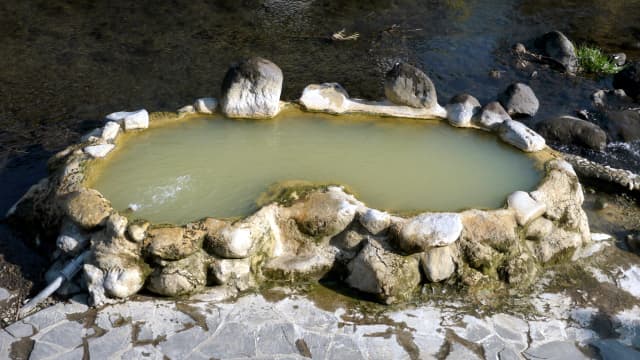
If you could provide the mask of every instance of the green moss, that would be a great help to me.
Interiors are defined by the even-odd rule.
[[[577,55],[581,71],[588,73],[599,74],[614,74],[620,71],[624,67],[617,66],[608,55],[602,52],[599,48],[586,45],[580,45],[577,49]]]

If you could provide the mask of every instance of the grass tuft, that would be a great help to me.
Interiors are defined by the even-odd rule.
[[[580,67],[583,72],[598,74],[614,74],[620,71],[624,67],[617,66],[609,56],[601,51],[599,48],[586,45],[580,45],[577,49],[577,55]]]

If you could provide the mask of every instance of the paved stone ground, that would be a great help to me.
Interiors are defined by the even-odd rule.
[[[349,306],[345,296],[325,290],[322,298],[286,289],[277,289],[261,294],[246,294],[233,301],[221,301],[229,295],[222,288],[181,301],[149,299],[109,305],[97,310],[88,308],[84,303],[84,296],[47,308],[0,330],[0,359],[237,359],[242,358],[275,359],[443,359],[451,360],[486,359],[640,359],[640,267],[635,266],[606,270],[590,268],[592,274],[615,298],[622,291],[634,301],[617,312],[605,314],[589,301],[608,294],[578,294],[588,300],[579,302],[568,291],[549,292],[542,286],[527,301],[531,310],[524,316],[504,310],[489,312],[480,310],[470,311],[468,303],[453,301],[430,303],[398,309],[372,305],[368,308]]]

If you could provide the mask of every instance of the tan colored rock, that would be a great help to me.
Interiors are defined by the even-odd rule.
[[[557,260],[560,257],[571,258],[576,249],[582,246],[583,243],[581,234],[576,232],[568,231],[561,229],[555,229],[555,230],[539,242],[535,243],[533,251],[535,255],[541,263],[546,263]]]
[[[83,190],[73,192],[64,197],[62,205],[65,213],[69,218],[84,229],[91,229],[103,224],[113,210],[109,201],[104,198],[98,191],[91,189],[81,189]]]
[[[458,251],[454,245],[432,248],[420,255],[421,265],[424,273],[428,281],[433,282],[439,282],[450,278],[455,272],[458,255],[457,256]]]
[[[331,187],[325,191],[320,191],[310,194],[306,200],[295,204],[288,209],[289,214],[296,222],[301,232],[314,237],[333,237],[342,231],[354,220],[358,206],[361,205],[354,197],[345,193],[339,188],[335,187]]]
[[[182,259],[194,253],[200,248],[198,239],[185,236],[185,229],[181,227],[164,227],[162,228],[155,228],[147,230],[147,237],[145,240],[145,249],[147,253],[157,258],[165,260],[177,260]]]
[[[247,283],[251,275],[251,260],[247,258],[245,259],[213,259],[209,266],[209,271],[216,285],[229,285],[236,284],[239,282]]]
[[[415,257],[398,255],[376,241],[368,241],[357,256],[347,264],[349,274],[345,281],[348,285],[361,291],[375,295],[382,301],[388,304],[403,300],[409,296],[416,288],[420,282],[419,262]]]
[[[146,232],[150,224],[149,222],[143,222],[141,223],[134,223],[129,225],[127,229],[127,233],[130,239],[135,242],[140,243],[144,240],[146,236]]]
[[[150,276],[147,285],[147,289],[157,294],[174,297],[192,294],[203,289],[206,285],[207,273],[209,262],[208,256],[203,251],[199,251],[183,259],[175,261],[166,262],[165,266],[156,268]]]
[[[540,240],[544,238],[552,232],[554,227],[553,222],[547,219],[541,217],[535,220],[534,220],[527,226],[526,231],[526,238],[530,240]]]
[[[271,259],[263,266],[262,273],[268,278],[278,281],[286,281],[293,282],[300,281],[319,280],[331,271],[334,264],[335,254],[318,249],[315,253],[303,255],[291,254],[287,254]]]
[[[470,210],[466,211],[461,214],[464,229],[460,237],[472,246],[474,244],[487,244],[494,248],[506,251],[518,246],[518,225],[516,221],[514,211],[502,209],[500,210],[487,211],[477,210]]]

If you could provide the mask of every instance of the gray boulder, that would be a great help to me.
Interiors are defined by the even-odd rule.
[[[221,91],[222,97],[220,104],[222,112],[228,117],[237,118],[269,118],[275,116],[280,110],[279,102],[282,89],[283,77],[281,69],[271,61],[258,57],[254,57],[234,65],[228,70],[224,78]]]
[[[475,119],[476,125],[477,125],[488,130],[493,130],[500,126],[504,121],[511,120],[511,118],[509,115],[499,102],[496,101],[486,104],[482,109],[479,117]]]
[[[478,100],[474,97],[468,94],[461,94],[453,97],[446,106],[448,120],[451,125],[459,127],[468,127],[471,123],[471,119],[479,113],[481,109],[481,106]]]
[[[563,116],[549,119],[547,119],[537,124],[537,132],[547,140],[556,143],[568,145],[575,145],[600,151],[605,148],[607,141],[606,133],[597,125],[587,121],[571,116]]]
[[[553,31],[543,35],[535,40],[535,46],[541,50],[545,56],[550,58],[565,71],[572,74],[576,73],[578,69],[578,61],[574,45],[572,43],[564,34],[559,31]]]
[[[508,87],[505,91],[498,96],[498,100],[510,116],[533,116],[537,113],[539,106],[539,102],[534,92],[528,85],[521,83],[514,83]]]
[[[428,250],[420,256],[421,264],[424,273],[428,281],[437,282],[445,280],[451,277],[455,271],[458,254],[456,247],[452,245],[453,246],[437,247]]]
[[[508,143],[525,152],[536,152],[542,150],[546,145],[544,138],[520,122],[513,120],[507,120],[500,124],[498,131],[500,137],[504,142]]]
[[[604,112],[605,123],[603,126],[606,131],[612,140],[628,142],[640,139],[640,113],[633,110],[611,110]]]
[[[613,85],[616,89],[622,89],[631,97],[640,100],[640,62],[638,61],[628,63],[625,68],[614,76]]]
[[[437,104],[437,96],[435,87],[429,77],[423,72],[417,68],[406,63],[396,63],[392,69],[385,74],[385,94],[388,100],[399,105],[404,105],[416,108],[429,108]]]

